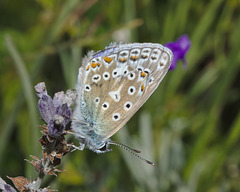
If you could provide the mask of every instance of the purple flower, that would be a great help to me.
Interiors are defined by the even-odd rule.
[[[47,89],[46,91],[45,83],[40,83],[35,86],[35,88],[36,92],[39,98],[38,107],[40,114],[43,120],[47,125],[48,135],[55,138],[59,137],[64,131],[66,127],[66,126],[70,121],[70,117],[72,113],[70,106],[73,102],[76,96],[71,90],[68,90],[66,94],[62,93],[64,92],[59,92],[55,94],[53,100],[47,93]]]
[[[13,187],[9,185],[0,177],[0,190],[4,192],[17,192]],[[8,175],[7,177],[9,178]]]
[[[3,191],[10,192],[16,192],[16,190],[11,186],[7,184],[4,184],[4,188]]]
[[[182,60],[183,62],[183,66],[186,67],[186,63],[185,56],[191,45],[190,39],[189,39],[187,35],[182,35],[177,41],[173,42],[166,43],[165,46],[169,48],[173,53],[174,57],[173,58],[172,63],[170,67],[170,70],[176,69],[175,68],[178,60]]]

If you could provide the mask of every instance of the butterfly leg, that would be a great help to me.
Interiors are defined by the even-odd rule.
[[[78,150],[82,151],[85,147],[85,144],[84,143],[80,143],[80,146],[78,146],[72,145],[73,149],[74,147],[73,151]]]

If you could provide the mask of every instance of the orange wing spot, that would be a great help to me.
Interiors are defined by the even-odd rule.
[[[143,84],[141,87],[141,91],[144,91],[144,87],[145,88]]]
[[[86,71],[88,71],[90,67],[90,65],[88,65],[86,69]]]
[[[135,61],[140,57],[138,56],[131,56],[130,59],[134,61]]]
[[[112,58],[108,57],[104,57],[104,61],[108,63],[110,63],[112,60]]]
[[[119,60],[120,62],[124,62],[128,59],[124,57],[125,58],[120,58]]]
[[[146,73],[142,71],[141,72],[141,77],[145,77],[146,75]]]
[[[100,63],[96,63],[98,67],[100,67]]]
[[[92,62],[91,65],[92,68],[95,68],[97,65],[97,63]]]

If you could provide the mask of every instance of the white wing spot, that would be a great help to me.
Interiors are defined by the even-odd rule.
[[[143,67],[139,65],[137,68],[138,71],[143,71],[145,69]]]
[[[158,69],[165,66],[168,62],[169,58],[167,54],[167,53],[164,52],[161,56],[160,61],[158,68]]]
[[[126,68],[123,73],[123,75],[127,75],[129,71],[128,70],[127,68]]]
[[[120,92],[122,88],[123,85],[121,85],[118,89],[117,91],[113,91],[109,92],[109,94],[113,99],[115,102],[119,102],[121,97],[120,96]]]
[[[89,85],[85,85],[85,91],[87,91],[87,92],[91,90],[91,86]]]
[[[113,78],[116,78],[119,74],[119,69],[117,68],[113,70],[112,74]]]
[[[148,81],[150,84],[153,83],[154,79],[152,76]]]
[[[150,69],[146,68],[144,70],[145,73],[149,74],[151,72]]]
[[[128,79],[130,80],[134,80],[135,76],[135,74],[132,70],[128,75]]]
[[[132,49],[130,54],[133,55],[139,55],[140,53],[140,49]]]
[[[109,103],[108,102],[104,102],[102,105],[102,109],[107,110],[109,107]]]
[[[149,58],[151,50],[150,48],[144,48],[142,49],[141,58],[143,60],[147,60]]]
[[[113,121],[118,121],[120,118],[120,114],[118,113],[114,113],[112,117]]]
[[[124,105],[124,109],[125,111],[129,111],[130,110],[132,106],[132,102],[127,101]]]
[[[125,50],[124,50],[119,53],[119,57],[123,58],[124,57],[128,57],[129,53],[129,51]]]
[[[86,107],[86,103],[84,102],[81,103],[82,108]]]
[[[95,100],[94,100],[97,105],[99,104],[100,100],[100,98],[98,97],[96,97]]]
[[[150,57],[150,62],[157,62],[159,59],[161,52],[159,49],[154,49],[153,48],[152,53]]]
[[[108,72],[104,72],[103,74],[103,78],[104,80],[108,80],[110,77],[110,73]]]
[[[92,76],[92,81],[96,83],[101,80],[101,75],[100,74],[96,74]]]
[[[133,95],[136,91],[136,88],[134,86],[130,86],[128,89],[128,93],[129,95]]]
[[[150,48],[143,48],[142,52],[148,54],[152,51],[151,50]]]

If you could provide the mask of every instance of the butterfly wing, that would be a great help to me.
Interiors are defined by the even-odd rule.
[[[157,87],[169,69],[173,55],[171,51],[159,44],[143,43],[136,43],[132,44],[128,44],[114,45],[107,48],[103,51],[96,54],[90,53],[85,59],[82,66],[79,71],[78,82],[78,91],[81,95],[80,99],[81,107],[80,113],[83,121],[85,121],[92,125],[93,131],[105,139],[109,138],[121,128],[146,101]]]

